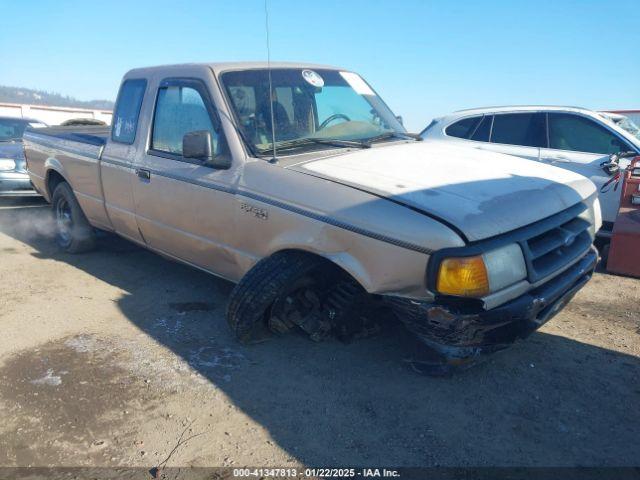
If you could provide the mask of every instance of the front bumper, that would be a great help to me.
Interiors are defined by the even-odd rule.
[[[0,172],[0,196],[34,196],[39,194],[34,189],[27,173],[23,172],[9,171],[11,172]]]
[[[536,330],[558,313],[588,281],[592,275],[599,257],[592,246],[589,251],[576,263],[564,272],[535,289],[499,307],[489,310],[460,305],[445,301],[433,303],[426,303],[397,298],[388,299],[392,309],[409,330],[418,337],[421,342],[429,347],[430,354],[409,361],[418,370],[431,374],[446,373],[451,370],[472,365],[484,355],[507,347],[520,338],[524,338]]]

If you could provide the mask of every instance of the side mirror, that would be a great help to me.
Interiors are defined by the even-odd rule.
[[[212,160],[213,156],[213,151],[211,133],[205,130],[190,132],[183,136],[182,145],[183,158],[192,158],[202,160],[205,162]]]
[[[611,176],[615,175],[620,169],[619,165],[620,153],[614,153],[609,156],[609,162],[602,162],[600,165],[605,173]]]
[[[398,115],[397,114],[396,119],[401,125],[405,125],[403,123],[403,117],[400,115]]]
[[[213,150],[213,145],[211,132],[207,130],[188,132],[183,136],[182,147],[182,154],[184,158],[189,158],[201,160],[204,165],[220,169],[228,169],[231,165],[231,160],[229,156],[215,156]]]

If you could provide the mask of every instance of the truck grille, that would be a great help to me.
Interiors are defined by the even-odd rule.
[[[519,242],[523,250],[528,269],[529,281],[533,283],[565,267],[583,255],[589,248],[592,242],[592,238],[589,230],[590,222],[578,216],[587,208],[584,204],[579,204],[544,220],[526,229],[528,234],[523,237]]]

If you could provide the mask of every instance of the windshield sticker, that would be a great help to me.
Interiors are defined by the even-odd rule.
[[[305,81],[315,87],[320,88],[324,86],[324,81],[322,77],[315,71],[307,69],[302,71],[302,76]]]
[[[372,96],[376,94],[372,90],[367,84],[358,74],[350,72],[340,72],[340,74],[347,82],[358,94],[363,95],[370,95]]]

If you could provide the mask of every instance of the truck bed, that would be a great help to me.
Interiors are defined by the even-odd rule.
[[[33,129],[27,129],[23,136],[25,155],[32,184],[35,188],[49,200],[52,193],[48,184],[48,164],[58,165],[55,169],[61,175],[72,185],[83,185],[80,189],[74,189],[85,212],[90,216],[98,210],[98,215],[103,209],[103,195],[100,183],[100,169],[102,153],[111,129],[104,126],[57,126],[52,127]]]
[[[53,137],[57,139],[87,144],[99,147],[104,146],[110,133],[110,126],[54,126],[45,128],[31,129],[27,130],[29,136],[35,134],[47,137]]]
[[[59,158],[70,155],[77,158],[85,157],[90,159],[99,160],[110,133],[110,127],[106,126],[57,126],[36,129],[28,127],[23,136],[25,153],[29,166],[29,170],[37,175],[44,175],[44,162],[47,157],[53,156]]]

